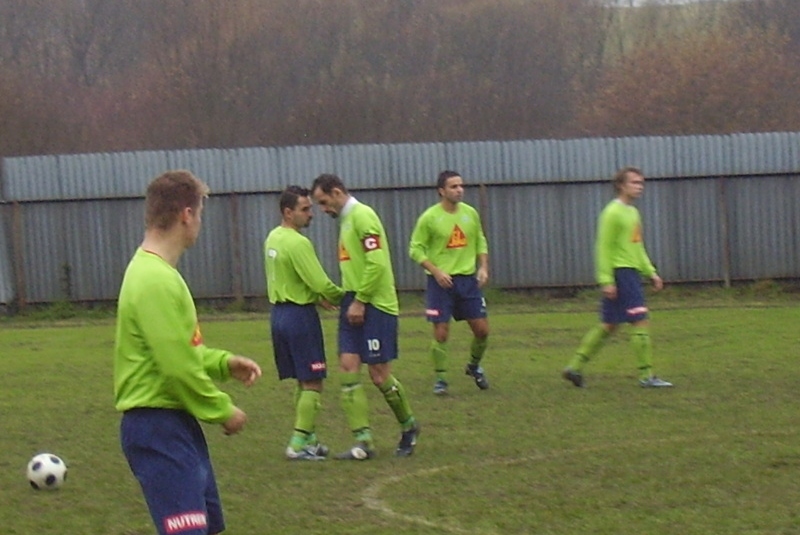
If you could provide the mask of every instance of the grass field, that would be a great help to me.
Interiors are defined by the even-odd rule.
[[[248,390],[232,382],[224,387],[250,416],[248,429],[237,437],[225,437],[217,426],[205,426],[226,510],[228,534],[530,534],[800,534],[800,432],[798,428],[800,312],[796,296],[778,299],[726,298],[685,292],[654,306],[652,333],[657,373],[676,384],[675,389],[652,391],[637,387],[634,359],[623,330],[587,368],[587,389],[576,389],[558,375],[583,333],[596,320],[593,302],[579,299],[548,307],[527,305],[524,299],[490,306],[492,337],[485,364],[492,388],[482,392],[461,372],[469,340],[465,324],[453,325],[451,395],[434,398],[428,358],[429,326],[416,315],[401,318],[401,357],[394,370],[408,390],[423,430],[415,456],[404,460],[392,457],[399,430],[375,388],[369,388],[373,426],[378,440],[378,458],[365,463],[291,463],[282,457],[292,423],[292,385],[276,381],[264,315],[212,316],[203,323],[206,342],[257,358],[266,372],[261,382]],[[154,533],[141,494],[120,453],[111,384],[112,320],[83,320],[65,322],[19,321],[0,324],[0,530],[4,534],[143,535]],[[25,482],[26,460],[39,451],[50,451],[63,457],[70,467],[68,482],[59,492],[35,492]],[[317,431],[335,452],[350,445],[333,377],[326,392]],[[332,356],[335,322],[327,315],[324,324]]]

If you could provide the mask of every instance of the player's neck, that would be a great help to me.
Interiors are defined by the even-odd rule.
[[[442,199],[440,203],[442,207],[446,212],[450,213],[454,213],[458,211],[458,203],[454,203],[445,199]]]
[[[175,232],[165,232],[157,230],[146,230],[144,238],[140,246],[142,249],[150,253],[155,254],[174,267],[176,267],[181,256],[185,249],[182,238]]]
[[[623,194],[619,194],[617,198],[618,201],[626,205],[631,205],[633,204],[635,199],[629,196]]]

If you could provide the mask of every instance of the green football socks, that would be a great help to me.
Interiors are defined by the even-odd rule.
[[[646,327],[635,327],[631,335],[630,340],[636,356],[640,379],[647,380],[652,374],[652,345],[648,328]]]
[[[382,393],[387,403],[393,412],[397,420],[401,425],[405,431],[414,425],[414,419],[406,393],[401,383],[391,374],[384,383],[379,386],[379,389]]]
[[[584,365],[596,355],[608,337],[610,333],[604,329],[602,325],[597,325],[590,330],[583,338],[575,354],[569,363],[568,368],[577,372],[581,371]]]
[[[296,451],[298,451],[304,447],[310,442],[309,440],[314,434],[316,417],[321,407],[320,393],[313,390],[300,390],[296,397],[296,417],[294,427],[294,431],[290,440],[290,447]]]
[[[341,383],[341,405],[344,412],[350,428],[356,440],[365,443],[371,447],[373,443],[371,431],[369,426],[368,409],[368,402],[366,394],[361,381],[359,372],[343,372],[340,377]]]
[[[488,337],[481,338],[473,337],[470,348],[470,352],[471,364],[477,366],[483,358],[485,352],[488,345]]]
[[[296,407],[303,391],[303,389],[299,382],[295,382],[294,393],[294,400],[293,398],[294,406]]]
[[[447,361],[447,342],[440,342],[433,340],[430,349],[430,354],[434,367],[437,379],[444,381],[446,381],[447,369],[446,371]]]

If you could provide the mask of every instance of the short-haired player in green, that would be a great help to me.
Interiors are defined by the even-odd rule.
[[[485,301],[481,289],[489,280],[488,246],[478,212],[471,206],[463,202],[464,182],[459,173],[446,169],[438,175],[437,186],[440,201],[423,212],[417,221],[410,240],[409,256],[427,272],[426,301],[426,317],[433,325],[433,340],[430,351],[436,375],[434,393],[441,396],[448,392],[447,372],[449,325],[450,319],[466,320],[473,333],[469,361],[465,369],[466,374],[472,377],[479,389],[489,389],[489,382],[480,363],[486,350],[489,332]]]
[[[328,453],[328,448],[318,442],[315,431],[316,419],[321,405],[320,398],[327,370],[322,329],[316,304],[332,310],[341,300],[345,292],[330,280],[322,267],[310,240],[301,233],[301,229],[308,227],[313,217],[309,190],[297,186],[288,186],[278,199],[282,222],[268,234],[264,244],[265,269],[268,297],[273,306],[270,316],[271,332],[275,362],[280,380],[296,378],[294,431],[286,450],[286,457],[291,460],[324,460]]]
[[[361,383],[360,372],[362,362],[366,364],[373,384],[379,389],[401,427],[401,436],[395,452],[395,456],[406,457],[413,453],[420,429],[411,409],[405,389],[391,372],[391,361],[398,357],[398,321],[399,307],[387,236],[381,221],[373,209],[352,197],[340,178],[332,174],[322,174],[315,179],[311,188],[313,198],[327,214],[339,220],[338,256],[345,296],[341,302],[338,331],[339,359],[341,375],[341,403],[357,444],[336,458],[363,461],[374,456],[374,444],[369,422],[367,397]]]
[[[601,322],[586,334],[572,359],[562,373],[562,377],[577,387],[584,387],[583,367],[601,349],[609,335],[613,333],[621,323],[630,323],[633,328],[631,340],[638,362],[640,387],[649,388],[671,387],[672,383],[662,380],[653,374],[651,341],[648,326],[648,310],[646,306],[641,277],[650,278],[656,291],[662,290],[663,282],[649,258],[644,246],[640,214],[633,204],[643,193],[645,179],[641,171],[634,167],[624,167],[616,173],[612,181],[617,197],[604,207],[599,217],[595,249],[596,277],[602,291]]]
[[[222,533],[225,529],[224,515],[206,440],[199,421],[220,425],[227,435],[239,434],[246,422],[246,415],[214,382],[235,378],[250,387],[262,374],[255,360],[206,346],[200,329],[193,297],[177,266],[184,252],[195,244],[201,229],[204,200],[208,194],[208,187],[188,170],[176,170],[163,173],[148,183],[145,199],[145,230],[143,239],[126,268],[119,294],[114,355],[114,392],[116,409],[123,413],[120,428],[121,446],[131,470],[140,484],[158,535],[205,535]]]

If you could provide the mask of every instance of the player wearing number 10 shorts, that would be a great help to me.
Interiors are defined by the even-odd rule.
[[[388,241],[383,225],[374,210],[351,196],[340,178],[331,174],[323,174],[316,178],[311,188],[312,196],[321,209],[333,218],[338,218],[340,227],[338,247],[338,256],[345,296],[341,304],[338,336],[341,379],[341,402],[356,443],[351,449],[337,456],[341,460],[367,460],[375,455],[374,443],[369,421],[367,397],[361,383],[360,375],[361,363],[367,364],[371,381],[381,392],[401,427],[401,437],[395,452],[395,456],[406,457],[413,453],[419,432],[419,427],[402,384],[391,372],[391,361],[397,358],[398,319],[399,309]]]

